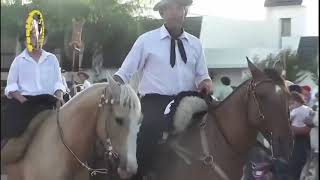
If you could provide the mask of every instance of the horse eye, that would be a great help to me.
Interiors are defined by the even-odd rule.
[[[121,118],[115,118],[115,120],[117,123],[117,124],[121,126],[122,124],[123,126],[123,119]]]

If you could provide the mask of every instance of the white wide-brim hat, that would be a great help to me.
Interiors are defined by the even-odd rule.
[[[172,3],[176,3],[180,4],[184,6],[190,6],[193,2],[193,0],[162,0],[156,4],[153,9],[155,11],[159,11],[159,9],[165,5]]]

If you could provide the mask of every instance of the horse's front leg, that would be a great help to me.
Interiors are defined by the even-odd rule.
[[[7,176],[7,180],[23,180],[22,174],[22,170],[19,165],[20,164],[15,163],[13,164],[6,165],[5,170],[6,168]]]

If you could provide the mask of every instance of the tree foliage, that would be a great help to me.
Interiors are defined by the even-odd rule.
[[[139,8],[136,0],[121,4],[116,0],[33,0],[32,4],[24,5],[22,6],[18,1],[11,4],[1,4],[1,35],[14,37],[21,34],[24,29],[25,18],[31,9],[38,9],[43,13],[44,17],[45,25],[49,32],[49,40],[45,48],[51,51],[54,49],[61,49],[63,61],[62,66],[68,66],[65,68],[70,69],[70,59],[63,50],[65,45],[65,40],[69,40],[72,29],[72,18],[85,19],[86,22],[83,28],[82,38],[84,41],[85,47],[92,47],[95,42],[103,45],[104,58],[105,62],[104,65],[111,66],[118,66],[124,58],[126,52],[138,35],[137,32],[138,28],[137,23],[137,19],[132,16]],[[84,66],[90,66],[92,50],[92,48],[86,48],[84,54]]]
[[[308,63],[299,58],[296,51],[293,51],[289,49],[286,49],[281,51],[277,54],[269,54],[264,60],[257,62],[258,67],[263,68],[270,68],[279,67],[285,69],[286,75],[286,79],[295,83],[299,83],[304,80],[307,76],[306,72],[311,73],[313,81],[317,83],[319,79],[318,70],[318,57]]]
[[[30,10],[34,9],[38,9],[44,14],[44,23],[49,32],[49,39],[44,48],[52,52],[55,49],[60,49],[62,62],[61,66],[67,70],[71,70],[72,62],[70,55],[71,53],[67,47],[71,37],[72,27],[72,18],[84,19],[85,23],[83,27],[82,36],[85,45],[82,64],[83,68],[91,68],[92,56],[96,44],[102,45],[102,49],[104,62],[103,63],[105,67],[119,67],[122,63],[126,55],[139,35],[147,31],[157,28],[162,24],[162,20],[150,18],[151,17],[141,16],[144,7],[150,9],[150,5],[155,3],[158,0],[66,0],[33,0],[31,4],[21,5],[21,1],[15,0],[10,4],[1,4],[1,36],[7,36],[14,37],[21,34],[24,29],[25,18]],[[201,19],[194,18],[190,18],[186,24],[185,29],[192,34],[199,36],[201,24]]]

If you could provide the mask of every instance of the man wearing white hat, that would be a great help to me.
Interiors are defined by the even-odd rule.
[[[208,95],[212,94],[212,82],[209,75],[203,52],[202,46],[198,38],[184,31],[182,26],[188,11],[188,7],[192,4],[192,0],[162,0],[154,6],[154,10],[159,12],[164,21],[164,25],[157,29],[144,33],[137,39],[122,65],[120,69],[114,74],[114,79],[121,83],[128,83],[135,72],[140,72],[141,78],[138,90],[140,95],[142,96],[141,100],[142,110],[144,117],[139,131],[137,143],[138,179],[152,171],[152,164],[159,139],[162,137],[162,132],[165,127],[164,115],[163,114],[167,105],[171,102],[176,95],[184,91],[198,91],[204,95]]]

